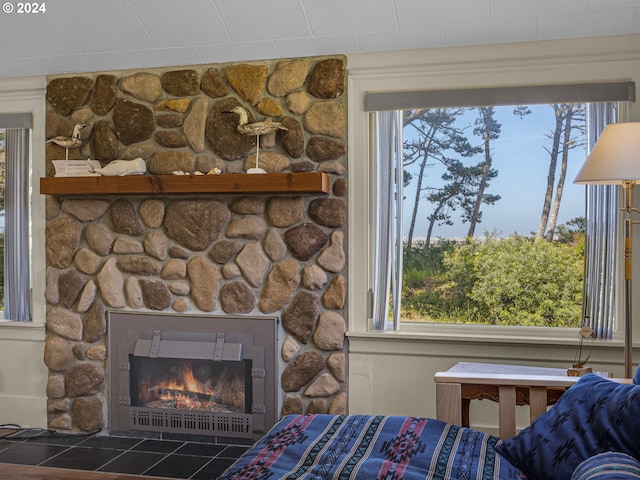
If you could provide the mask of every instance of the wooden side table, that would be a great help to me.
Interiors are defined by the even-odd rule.
[[[490,399],[499,403],[499,436],[504,439],[515,435],[516,428],[515,419],[515,405],[530,405],[530,421],[532,422],[560,397],[564,391],[578,381],[579,377],[568,377],[565,369],[532,367],[509,365],[460,362],[445,372],[439,372],[435,374],[436,390],[436,415],[439,420],[469,427],[469,404],[472,399]]]

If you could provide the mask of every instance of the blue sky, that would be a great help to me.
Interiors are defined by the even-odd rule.
[[[537,230],[542,208],[547,179],[549,156],[544,147],[550,148],[551,140],[544,135],[551,133],[555,123],[553,110],[550,105],[530,106],[532,113],[522,119],[512,114],[513,107],[495,107],[496,113],[495,118],[501,125],[501,136],[493,142],[493,167],[498,170],[498,176],[493,180],[487,193],[502,196],[494,205],[483,205],[482,221],[476,228],[476,236],[483,236],[485,231],[495,231],[503,236],[507,236],[515,232],[526,235]],[[558,224],[562,224],[571,219],[584,216],[584,186],[573,184],[573,180],[586,158],[585,146],[571,150],[568,170]],[[435,226],[434,237],[450,238],[465,237],[470,225],[461,223],[458,213],[453,213],[453,219],[456,224],[452,226]],[[427,223],[425,219],[433,207],[423,201],[418,216],[418,221],[413,238],[426,237]],[[415,179],[405,190],[404,214],[406,219],[410,219],[415,191]],[[429,182],[442,183],[441,176],[443,169],[431,168],[429,172]],[[473,136],[471,127],[467,130],[471,142],[475,145],[480,143],[480,137]],[[462,120],[464,125],[472,124],[475,114]],[[482,157],[477,157],[472,160],[466,160],[465,164],[478,163]],[[408,221],[405,221],[405,236],[408,232]]]

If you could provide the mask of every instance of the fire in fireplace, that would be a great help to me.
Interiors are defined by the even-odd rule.
[[[237,362],[216,362],[209,360],[149,358],[132,356],[130,360],[131,368],[131,389],[133,405],[148,408],[163,408],[210,411],[230,413],[245,413],[251,410],[246,400],[251,398],[251,383],[245,380],[250,377],[251,368],[248,359]],[[250,392],[245,392],[248,386]]]
[[[216,317],[134,313],[130,312],[109,312],[110,389],[109,418],[111,431],[150,431],[170,433],[187,433],[219,436],[256,438],[263,434],[276,420],[275,380],[277,376],[275,364],[276,320],[272,318],[254,317]]]

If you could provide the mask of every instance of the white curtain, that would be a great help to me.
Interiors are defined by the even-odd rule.
[[[585,273],[583,301],[583,318],[594,329],[594,338],[611,339],[614,327],[613,320],[615,316],[615,289],[619,208],[617,199],[618,187],[614,185],[588,185],[586,199]],[[616,102],[603,102],[589,104],[588,133],[589,149],[592,149],[605,126],[618,120]]]
[[[402,111],[397,111],[376,112],[377,139],[376,150],[377,157],[374,186],[374,225],[375,245],[373,257],[373,322],[375,330],[384,330],[388,327],[390,300],[392,304],[392,321],[394,330],[398,330],[400,319],[400,298],[402,286],[402,222],[397,220],[402,218],[403,178],[402,153],[403,146],[402,131]]]
[[[15,128],[5,130],[5,147],[6,153],[5,176],[5,226],[4,249],[4,319],[14,321],[31,321],[30,304],[30,292],[29,253],[30,246],[29,229],[29,150],[30,142],[28,129]]]

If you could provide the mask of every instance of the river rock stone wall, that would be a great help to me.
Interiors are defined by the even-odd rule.
[[[267,119],[282,122],[288,130],[261,138],[259,165],[269,173],[320,171],[330,175],[330,194],[294,195],[121,195],[47,197],[46,256],[47,336],[43,358],[50,372],[47,386],[49,427],[60,431],[83,432],[106,428],[108,419],[106,312],[116,310],[224,315],[273,316],[280,317],[280,413],[347,413],[346,308],[347,304],[346,197],[346,60],[340,56],[233,64],[107,72],[48,78],[46,138],[70,134],[76,123],[90,124],[81,131],[82,146],[68,151],[69,159],[95,158],[104,166],[114,160],[145,159],[148,174],[209,172],[213,167],[225,173],[241,173],[255,165],[256,139],[236,132],[238,117],[228,111],[238,104],[248,109],[250,121]],[[65,149],[50,141],[46,150],[49,176],[53,174],[51,160],[65,158]]]

